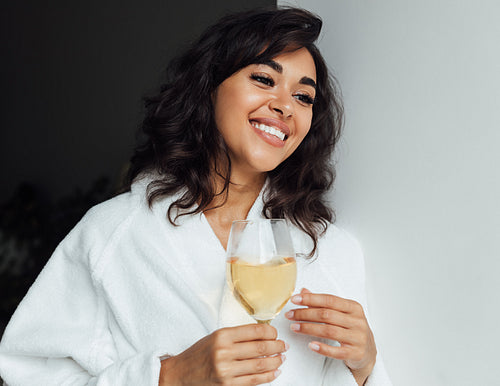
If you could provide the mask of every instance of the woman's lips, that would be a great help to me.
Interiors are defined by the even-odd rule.
[[[255,132],[266,142],[273,146],[278,147],[283,147],[287,138],[291,134],[288,126],[281,121],[275,119],[269,118],[253,118],[255,119],[250,119],[250,123]]]
[[[250,121],[251,123],[254,122],[268,126],[273,127],[284,133],[287,136],[291,135],[290,134],[290,130],[286,124],[282,121],[277,119],[263,117],[260,117],[256,118],[251,118]]]
[[[273,135],[277,137],[281,140],[285,140],[285,134],[281,131],[271,126],[269,126],[255,122],[251,122],[251,123],[253,127],[269,134]]]

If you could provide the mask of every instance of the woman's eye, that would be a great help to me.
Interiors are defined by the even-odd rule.
[[[295,98],[302,102],[306,104],[313,105],[314,103],[314,98],[306,94],[297,94],[296,93]]]
[[[251,79],[252,79],[267,86],[271,86],[270,87],[274,86],[274,82],[273,79],[267,76],[262,75],[258,74],[253,74],[251,75]]]

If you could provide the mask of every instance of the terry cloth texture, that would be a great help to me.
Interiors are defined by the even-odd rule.
[[[8,385],[97,385],[101,386],[132,385],[158,386],[161,355],[176,355],[218,328],[254,322],[232,296],[225,282],[225,251],[203,215],[182,216],[178,226],[171,226],[165,213],[173,198],[165,199],[149,208],[145,198],[147,180],[135,182],[131,192],[116,197],[91,209],[58,247],[16,311],[6,329],[0,345],[0,375]],[[363,256],[358,244],[349,234],[331,225],[320,241],[316,258],[311,260],[298,258],[297,290],[304,287],[314,292],[333,294],[360,302],[366,310]],[[328,359],[308,349],[307,345],[313,338],[291,333],[288,320],[282,315],[294,306],[289,303],[272,323],[278,330],[279,337],[290,345],[286,361],[281,367],[282,373],[271,385],[318,385],[357,386],[349,370],[342,361]],[[385,386],[391,384],[379,357],[366,386]],[[296,252],[309,252],[309,240],[298,229],[292,229]],[[261,217],[262,194],[256,201],[248,215],[249,219]]]

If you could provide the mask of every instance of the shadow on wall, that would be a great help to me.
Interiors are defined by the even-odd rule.
[[[61,198],[54,202],[41,191],[37,186],[27,183],[20,184],[10,199],[0,205],[0,295],[0,336],[15,309],[44,266],[56,247],[89,209],[93,206],[111,197],[116,194],[116,190],[108,177],[101,177],[94,182],[91,187],[86,190],[76,189],[70,194]]]

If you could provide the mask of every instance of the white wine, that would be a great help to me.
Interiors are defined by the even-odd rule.
[[[257,265],[253,265],[234,257],[227,262],[227,277],[236,299],[241,303],[248,313],[261,323],[267,323],[275,317],[281,310],[287,302],[294,291],[297,273],[296,263],[294,258],[290,257],[282,258],[277,258],[265,264]]]

